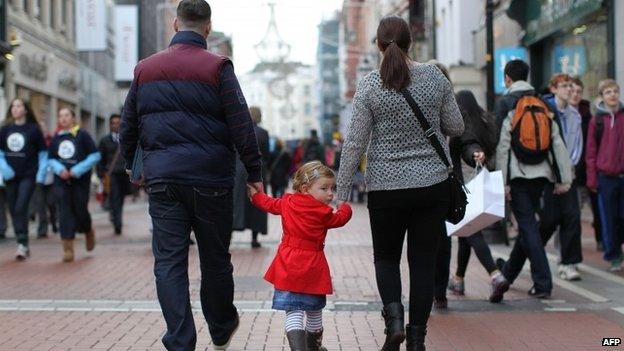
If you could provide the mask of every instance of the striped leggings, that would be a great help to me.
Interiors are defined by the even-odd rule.
[[[294,330],[304,330],[304,315],[305,317],[305,330],[311,332],[317,332],[323,329],[322,322],[322,310],[312,311],[292,310],[294,311],[287,311],[286,314],[285,328],[287,332]]]

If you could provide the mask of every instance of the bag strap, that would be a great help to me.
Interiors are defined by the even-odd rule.
[[[401,89],[401,93],[411,108],[415,115],[421,127],[424,131],[426,137],[440,158],[448,169],[449,173],[453,171],[453,168],[447,158],[442,145],[436,136],[434,131],[429,122],[424,116],[421,110],[416,102],[409,93],[406,89]]]

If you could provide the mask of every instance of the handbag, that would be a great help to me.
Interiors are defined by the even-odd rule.
[[[458,224],[465,216],[467,201],[467,196],[464,185],[457,174],[455,169],[451,165],[444,152],[444,150],[440,142],[436,137],[435,132],[428,121],[424,116],[418,105],[406,89],[402,89],[401,93],[413,111],[421,127],[424,131],[426,137],[448,170],[448,179],[450,187],[450,206],[445,219],[452,224]]]

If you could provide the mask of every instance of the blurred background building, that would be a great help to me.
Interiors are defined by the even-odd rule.
[[[514,58],[523,58],[531,64],[531,83],[540,89],[545,87],[551,75],[560,72],[578,76],[586,85],[585,98],[596,97],[598,81],[612,76],[624,85],[624,0],[343,0],[340,9],[319,22],[316,49],[316,67],[289,60],[289,45],[280,38],[275,19],[284,3],[271,4],[267,9],[274,12],[265,36],[256,47],[259,64],[250,72],[239,75],[249,103],[259,105],[264,110],[264,124],[272,134],[285,139],[305,138],[312,129],[319,129],[324,143],[343,137],[350,118],[352,100],[359,79],[379,66],[381,57],[375,43],[376,28],[382,17],[397,14],[409,22],[413,37],[411,57],[422,62],[434,58],[447,65],[456,90],[471,89],[484,107],[488,88],[486,81],[487,66],[486,3],[493,7],[493,91],[498,96],[504,93],[502,70],[506,62]],[[63,107],[70,107],[77,112],[85,128],[98,137],[107,132],[109,114],[120,111],[137,61],[167,47],[173,34],[172,23],[179,0],[0,0],[0,109],[4,118],[7,102],[18,96],[30,100],[39,119],[51,130],[56,127],[56,112]],[[233,57],[233,34],[214,31],[208,39],[209,50],[221,55]]]

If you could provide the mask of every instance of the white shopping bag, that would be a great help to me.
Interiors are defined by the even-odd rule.
[[[503,176],[501,171],[490,172],[484,168],[466,185],[468,192],[467,197],[468,203],[464,219],[456,225],[446,222],[447,234],[450,236],[467,237],[495,223],[503,218],[505,213],[505,204]]]

